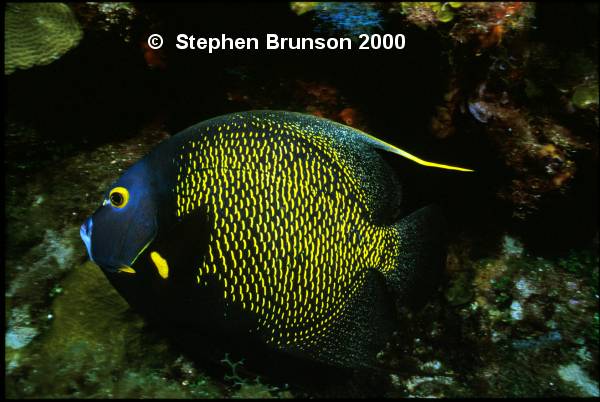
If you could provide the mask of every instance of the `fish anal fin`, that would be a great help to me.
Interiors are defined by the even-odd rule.
[[[393,303],[385,286],[385,281],[381,273],[375,269],[368,269],[364,285],[349,302],[339,319],[333,323],[330,330],[311,347],[299,349],[292,348],[288,351],[295,355],[308,355],[313,359],[329,365],[347,368],[372,368],[376,366],[376,355],[384,348],[392,333],[394,320]]]

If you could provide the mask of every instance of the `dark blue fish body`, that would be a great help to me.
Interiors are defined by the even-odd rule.
[[[398,178],[379,153],[390,151],[433,166],[453,168],[426,162],[362,132],[325,119],[289,112],[256,111],[227,115],[204,121],[166,140],[122,175],[110,189],[102,205],[80,230],[89,254],[125,299],[138,310],[181,327],[195,326],[209,333],[260,343],[275,350],[349,368],[371,364],[393,326],[390,292],[402,295],[410,291],[419,271],[426,273],[441,265],[443,254],[438,213],[428,207],[398,220],[401,192]]]

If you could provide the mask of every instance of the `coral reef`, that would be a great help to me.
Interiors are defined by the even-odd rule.
[[[448,142],[459,133],[464,139],[467,135],[484,137],[495,151],[496,160],[505,172],[496,192],[497,197],[513,207],[513,217],[522,221],[537,211],[543,201],[558,194],[566,194],[576,175],[582,158],[589,158],[592,150],[597,149],[597,137],[590,134],[598,129],[598,104],[597,49],[597,38],[591,43],[578,43],[573,50],[555,47],[531,33],[536,13],[536,4],[529,2],[401,2],[382,4],[364,4],[345,7],[336,3],[335,7],[329,3],[291,4],[297,13],[312,13],[316,30],[327,29],[332,32],[342,28],[333,27],[338,20],[364,28],[358,21],[369,21],[374,9],[379,15],[377,24],[398,21],[404,26],[414,26],[434,32],[443,44],[442,64],[447,78],[447,91],[430,123],[433,135]]]
[[[478,91],[478,98],[468,104],[469,113],[480,123],[487,124],[486,135],[493,141],[501,159],[511,173],[506,185],[498,188],[498,195],[514,204],[513,216],[523,219],[537,207],[538,200],[546,193],[564,189],[576,173],[576,165],[573,158],[578,151],[589,150],[589,144],[576,137],[565,127],[558,124],[550,117],[531,116],[527,111],[513,105],[507,97],[503,100],[486,92],[484,83]]]
[[[85,29],[89,31],[101,31],[106,32],[114,30],[122,37],[125,42],[131,40],[131,23],[138,15],[138,11],[132,3],[124,2],[113,2],[107,3],[87,2],[85,3],[77,3],[72,5],[74,11]]]
[[[468,10],[446,35],[457,43],[448,47],[448,81],[446,94],[431,122],[433,135],[444,140],[459,133],[471,132],[487,139],[496,153],[495,157],[504,167],[503,182],[498,185],[497,196],[513,207],[513,217],[522,221],[538,210],[540,204],[551,196],[566,193],[578,170],[582,158],[596,158],[590,152],[597,148],[597,139],[590,131],[598,128],[597,107],[597,65],[588,54],[589,50],[557,50],[544,41],[528,38],[529,21],[533,14],[533,5],[528,3],[471,3],[461,6],[459,10]],[[480,59],[476,63],[465,63],[473,53]],[[595,52],[593,42],[589,47]]]
[[[5,11],[5,74],[10,74],[19,69],[27,69],[37,65],[45,65],[54,61],[78,44],[83,36],[83,32],[77,20],[68,5],[61,3],[7,3]]]
[[[89,262],[75,268],[61,284],[65,288],[52,304],[52,324],[41,343],[33,344],[26,353],[17,354],[9,347],[6,352],[12,367],[8,377],[10,397],[74,397],[81,396],[101,398],[147,397],[164,398],[218,397],[222,395],[220,388],[212,384],[200,373],[196,372],[191,363],[181,357],[177,358],[165,343],[154,337],[141,318],[131,312],[126,302],[119,296],[96,266]]]
[[[597,3],[578,6],[537,3],[294,3],[288,5],[178,5],[115,3],[45,4],[9,4],[6,9],[8,104],[6,119],[5,381],[7,398],[121,398],[306,397],[374,395],[392,397],[598,397],[599,317],[597,204],[596,183],[598,140]],[[378,355],[379,366],[367,372],[341,373],[339,384],[327,376],[319,387],[303,387],[293,372],[277,365],[282,381],[263,376],[248,356],[218,355],[213,363],[184,352],[128,307],[94,264],[87,261],[78,226],[93,211],[106,188],[125,169],[169,135],[203,119],[240,110],[268,108],[313,113],[375,134],[399,133],[389,141],[423,156],[429,152],[477,170],[473,175],[418,176],[391,157],[406,177],[403,199],[409,206],[440,202],[449,222],[448,254],[442,282],[422,306],[395,305],[400,322],[390,342]],[[143,46],[149,30],[170,35],[200,26],[208,32],[231,25],[248,35],[274,29],[270,22],[295,29],[290,35],[310,35],[315,32],[342,35],[379,31],[404,32],[412,44],[400,53],[379,52],[366,55],[306,53],[301,60],[284,52],[231,54],[210,58],[178,52],[156,53]],[[13,72],[34,65],[45,44],[37,44],[27,65],[17,65],[9,47],[18,34],[15,21],[22,20],[18,28],[47,29],[43,34],[54,42],[56,29],[73,38],[86,31],[80,45],[52,67]],[[249,11],[270,18],[269,24],[253,24]],[[30,19],[37,13],[49,13],[45,28]],[[61,38],[64,49],[54,53],[54,60],[68,51],[68,40]],[[70,15],[64,20],[51,15],[57,9]]]
[[[256,376],[253,381],[247,378],[245,375],[238,373],[238,368],[244,365],[244,360],[236,361],[232,361],[230,358],[227,352],[221,362],[232,374],[224,374],[224,380],[231,383],[232,395],[233,398],[254,398],[269,399],[277,397],[278,398],[290,398],[294,396],[286,389],[281,389],[275,386],[271,386],[262,384],[259,376]]]
[[[404,15],[407,21],[423,29],[427,29],[428,27],[437,25],[439,23],[446,23],[452,21],[455,16],[455,12],[452,10],[462,7],[462,3],[456,2],[445,3],[437,2],[400,2],[402,3],[392,5],[390,9],[393,13],[398,11]]]
[[[595,249],[569,254],[562,258],[548,259],[529,255],[517,239],[505,235],[496,257],[473,258],[467,240],[455,241],[450,247],[447,270],[448,286],[439,299],[429,303],[417,313],[398,307],[406,323],[420,322],[420,328],[411,327],[396,334],[396,339],[381,355],[381,362],[397,372],[390,376],[389,396],[447,397],[550,396],[565,395],[598,396],[597,375],[598,337],[598,255]]]
[[[291,2],[291,8],[296,14],[301,15],[306,13],[312,10],[312,17],[316,24],[315,31],[323,33],[335,33],[345,35],[352,35],[353,39],[357,39],[358,35],[371,32],[382,29],[383,17],[380,10],[372,3],[363,2],[359,3],[329,2],[311,2],[307,3]]]
[[[319,3],[317,2],[290,2],[290,7],[292,11],[298,15],[301,15],[314,9]]]
[[[408,23],[413,24],[423,29],[434,27],[443,27],[448,30],[448,38],[460,44],[474,43],[477,48],[482,49],[500,44],[504,36],[520,31],[527,27],[534,14],[534,3],[526,2],[404,2],[391,4],[389,12],[400,12],[405,18]]]

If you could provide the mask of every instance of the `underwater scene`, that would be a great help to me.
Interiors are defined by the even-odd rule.
[[[84,398],[599,397],[598,182],[598,3],[525,2],[356,2],[176,3],[81,2],[75,3],[6,3],[4,9],[5,137],[5,398]]]

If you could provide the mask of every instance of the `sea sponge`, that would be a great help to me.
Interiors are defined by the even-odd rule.
[[[37,65],[46,65],[59,58],[69,50],[77,45],[83,36],[83,32],[70,7],[63,3],[8,3],[6,7],[5,20],[5,75],[11,74],[17,69],[27,69]]]

